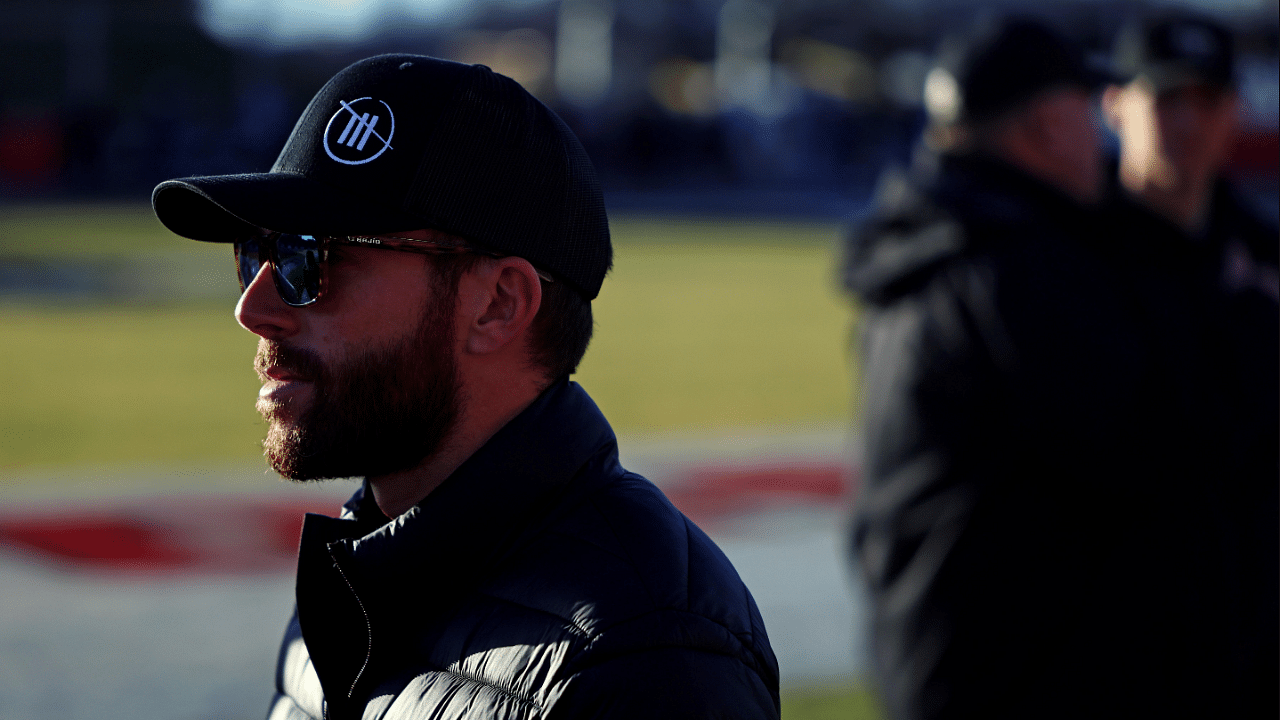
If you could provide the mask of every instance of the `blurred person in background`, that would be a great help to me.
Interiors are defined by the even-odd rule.
[[[855,512],[852,545],[872,603],[874,666],[890,717],[896,720],[1037,718],[1242,717],[1254,711],[1251,679],[1264,656],[1233,653],[1240,623],[1225,613],[1234,601],[1253,606],[1233,589],[1250,585],[1241,573],[1277,574],[1231,553],[1252,541],[1230,525],[1240,509],[1237,477],[1221,474],[1223,409],[1201,347],[1210,340],[1181,278],[1146,260],[1145,245],[1123,239],[1104,207],[1105,173],[1093,94],[1109,76],[1088,66],[1079,47],[1035,20],[993,18],[944,40],[926,83],[927,145],[908,175],[893,172],[883,179],[874,216],[849,233],[844,283],[863,303],[865,484]],[[1275,649],[1274,618],[1259,628],[1255,649]],[[1258,513],[1275,515],[1273,473],[1271,502]]]
[[[1201,517],[1203,540],[1228,575],[1204,604],[1218,637],[1214,646],[1224,666],[1230,668],[1242,697],[1276,717],[1280,599],[1280,559],[1277,484],[1280,479],[1280,307],[1280,231],[1223,175],[1241,122],[1233,35],[1227,28],[1203,16],[1178,11],[1134,19],[1117,34],[1112,64],[1121,81],[1106,89],[1102,98],[1105,117],[1118,136],[1120,152],[1109,195],[1108,222],[1139,258],[1163,270],[1163,293],[1146,272],[1142,290],[1167,327],[1167,351],[1191,356],[1202,374],[1200,393],[1184,390],[1184,397],[1201,399],[1203,414],[1215,421],[1205,432],[1213,452],[1211,474],[1202,479],[1223,515]]]
[[[243,291],[235,319],[261,339],[255,364],[263,383],[257,407],[269,424],[264,453],[275,471],[295,481],[361,476],[365,482],[337,517],[308,514],[300,542],[294,616],[284,635],[270,714],[272,719],[421,718],[778,718],[778,667],[753,599],[722,552],[648,481],[620,467],[616,437],[585,390],[569,380],[592,336],[591,305],[611,264],[612,250],[602,193],[587,153],[562,121],[514,81],[486,68],[413,55],[384,55],[357,62],[333,77],[310,102],[270,173],[188,178],[160,183],[153,195],[154,212],[171,231],[191,239],[234,244]]]
[[[1278,294],[1274,270],[1280,250],[1276,228],[1253,211],[1221,174],[1232,150],[1240,122],[1240,101],[1236,87],[1233,37],[1225,27],[1205,18],[1187,15],[1164,15],[1129,23],[1118,36],[1112,63],[1123,83],[1108,87],[1103,96],[1104,117],[1118,135],[1121,150],[1116,175],[1118,199],[1130,199],[1227,260],[1224,279],[1233,284],[1252,284],[1273,297]],[[1240,262],[1247,262],[1260,272],[1268,270],[1267,277],[1250,277]]]

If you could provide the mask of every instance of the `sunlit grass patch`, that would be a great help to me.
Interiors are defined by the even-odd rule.
[[[169,232],[158,220],[147,204],[65,204],[10,206],[0,208],[0,257],[99,259],[153,253],[218,253],[215,245],[185,241]]]
[[[5,398],[0,415],[0,469],[34,464],[157,461],[199,462],[253,457],[261,452],[257,443],[263,427],[253,407],[258,382],[251,366],[256,340],[235,324],[229,308],[205,306],[139,307],[0,306],[0,334],[6,346],[0,357],[0,375],[6,378]]]
[[[834,227],[735,224],[651,224],[634,227],[623,223],[617,230],[616,267],[595,305],[598,333],[577,378],[589,389],[614,423],[626,430],[657,430],[840,422],[848,418],[852,389],[848,358],[849,309],[834,287]]]
[[[782,717],[788,720],[882,720],[885,714],[877,696],[870,688],[863,684],[848,683],[822,686],[784,688],[782,692]]]

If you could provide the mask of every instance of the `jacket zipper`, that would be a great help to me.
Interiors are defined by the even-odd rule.
[[[366,656],[348,691],[347,699],[353,699],[355,689],[368,666],[371,658],[372,644],[372,628],[369,614],[354,587],[343,570],[331,544],[328,549],[335,568],[357,602],[366,623],[366,635],[367,641]],[[328,704],[325,703],[325,720],[329,720],[328,715]]]

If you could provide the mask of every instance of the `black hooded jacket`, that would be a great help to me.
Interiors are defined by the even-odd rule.
[[[1241,359],[1224,350],[1222,293],[1199,269],[1189,243],[1161,243],[1139,226],[1125,227],[1110,211],[1087,210],[1053,188],[999,161],[977,156],[943,156],[934,164],[883,182],[876,215],[850,233],[844,280],[863,303],[865,485],[856,513],[852,542],[872,600],[874,660],[891,716],[897,718],[1243,717],[1261,702],[1276,706],[1276,395],[1267,412],[1240,419],[1240,396],[1224,389],[1224,373],[1236,372]],[[1233,431],[1254,422],[1270,422],[1270,480],[1233,452]]]
[[[446,719],[713,718],[776,719],[779,715],[778,668],[755,603],[724,554],[648,481],[619,467],[615,435],[581,387],[562,380],[506,426],[422,502],[391,522],[380,513],[366,487],[351,499],[340,518],[307,515],[299,556],[296,612],[283,642],[269,719]]]

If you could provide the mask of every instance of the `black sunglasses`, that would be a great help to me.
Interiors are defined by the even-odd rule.
[[[300,235],[296,234],[272,232],[268,234],[234,242],[241,292],[252,283],[264,263],[271,262],[275,287],[284,303],[294,307],[302,307],[315,303],[323,296],[327,282],[326,264],[329,248],[337,244],[371,247],[427,254],[477,254],[493,257],[503,257],[498,254],[468,245],[398,237]],[[539,270],[538,275],[543,281],[554,282],[551,277]]]

